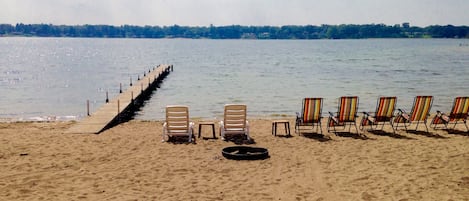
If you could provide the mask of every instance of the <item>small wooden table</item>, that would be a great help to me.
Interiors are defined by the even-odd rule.
[[[213,139],[217,139],[216,135],[215,134],[215,122],[199,122],[198,125],[199,123],[198,132],[198,138],[202,137],[201,136],[202,126],[211,126],[212,129]]]
[[[290,125],[288,120],[274,120],[272,123],[272,135],[276,136],[277,134],[277,128],[278,124],[283,124],[285,128],[285,133],[287,136],[291,136],[290,131]]]

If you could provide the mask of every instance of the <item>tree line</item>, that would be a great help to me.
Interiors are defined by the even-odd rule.
[[[469,38],[469,26],[437,25],[422,27],[410,26],[409,23],[397,24],[392,26],[381,24],[370,24],[358,25],[352,24],[315,26],[311,25],[298,26],[294,25],[284,26],[243,26],[239,25],[223,26],[181,26],[177,25],[169,26],[142,26],[124,25],[120,26],[102,25],[63,25],[41,24],[25,24],[19,23],[15,25],[7,24],[0,24],[0,36],[25,36],[48,37],[85,37],[108,38],[187,38],[198,39],[202,38],[215,39],[353,39],[376,38]]]

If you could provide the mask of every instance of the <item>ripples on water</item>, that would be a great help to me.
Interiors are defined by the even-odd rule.
[[[329,40],[190,40],[183,39],[165,40],[135,39],[88,39],[66,38],[0,38],[0,93],[0,118],[32,119],[45,118],[71,119],[86,115],[86,100],[91,100],[91,111],[95,110],[104,103],[106,90],[112,98],[118,94],[120,82],[127,87],[131,76],[135,81],[137,76],[155,65],[164,63],[173,64],[175,71],[171,73],[136,118],[141,119],[164,119],[164,106],[172,104],[189,104],[192,117],[212,118],[221,117],[225,103],[247,103],[249,116],[261,116],[292,115],[301,109],[302,97],[325,97],[323,113],[337,110],[337,97],[347,95],[356,95],[360,97],[360,111],[374,111],[378,96],[398,96],[397,107],[410,110],[415,95],[434,95],[435,99],[432,111],[450,111],[454,96],[469,96],[469,46],[459,46],[467,40],[417,39]]]

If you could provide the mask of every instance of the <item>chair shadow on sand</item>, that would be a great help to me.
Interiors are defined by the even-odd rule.
[[[335,131],[337,132],[333,132],[336,136],[343,137],[347,137],[355,139],[364,140],[370,140],[372,139],[367,136],[363,134],[358,133],[354,133],[347,131]]]
[[[320,133],[310,132],[301,132],[300,135],[301,136],[306,138],[315,140],[321,142],[325,142],[330,141],[333,139],[329,136],[327,136]]]
[[[438,134],[424,131],[414,130],[408,130],[405,132],[417,135],[419,135],[432,138],[439,139],[447,139],[449,138]]]
[[[383,131],[384,130],[367,130],[367,132],[375,135],[382,136],[386,136],[397,139],[403,139],[412,140],[416,140],[413,138],[402,135],[400,135],[396,133]]]
[[[465,136],[469,136],[469,131],[465,131],[453,129],[445,129],[446,132],[451,135],[458,135]]]
[[[193,138],[195,139],[191,141],[193,142],[188,142],[187,137],[185,136],[174,136],[170,137],[166,142],[168,143],[177,144],[197,144],[195,138]]]
[[[254,140],[251,136],[249,140],[247,140],[245,135],[226,135],[225,137],[225,141],[230,142],[232,142],[237,145],[245,145],[256,144],[255,140]]]

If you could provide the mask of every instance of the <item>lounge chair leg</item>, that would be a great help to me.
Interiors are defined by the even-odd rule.
[[[358,135],[360,135],[360,133],[357,127],[356,122],[355,124],[355,128]]]
[[[390,124],[393,131],[393,134],[396,134],[392,121],[391,120]]]

